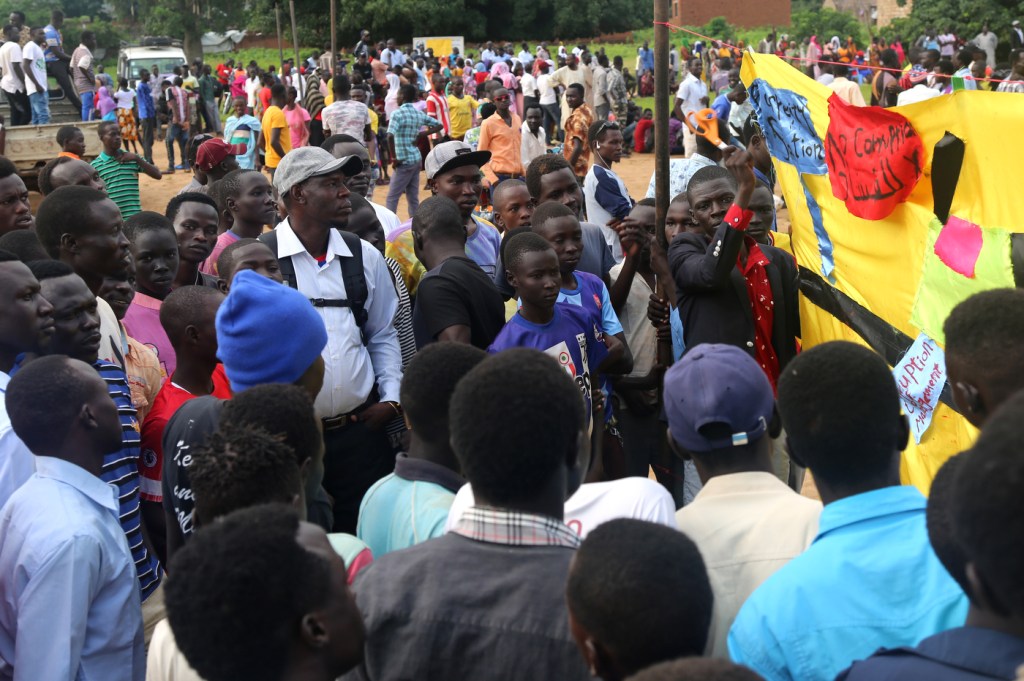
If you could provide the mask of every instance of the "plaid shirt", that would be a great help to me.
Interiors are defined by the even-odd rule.
[[[421,153],[416,145],[416,138],[423,126],[433,127],[442,123],[419,111],[411,104],[405,103],[391,115],[388,124],[388,134],[394,137],[395,143],[395,153],[398,160],[404,164],[420,163],[422,159]]]
[[[594,119],[593,111],[584,102],[573,111],[566,121],[565,126],[565,142],[563,148],[563,153],[566,160],[571,162],[571,158],[573,151],[573,140],[578,137],[582,143],[582,150],[573,169],[575,174],[579,177],[584,177],[589,169],[591,152],[588,140],[588,130]]]
[[[474,506],[466,511],[452,530],[456,534],[477,541],[515,546],[559,546],[576,549],[580,543],[579,536],[562,522],[553,518],[507,510]]]

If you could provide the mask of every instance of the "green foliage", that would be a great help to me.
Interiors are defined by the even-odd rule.
[[[461,35],[471,42],[486,40],[552,40],[558,37],[566,39],[627,31],[637,26],[649,26],[652,19],[652,3],[629,0],[591,0],[586,3],[569,3],[552,0],[532,0],[526,3],[515,0],[448,0],[439,3],[434,0],[393,0],[377,3],[367,3],[363,0],[337,0],[338,33],[340,45],[355,45],[360,28],[368,28],[375,40],[393,37],[401,44],[408,44],[414,35]],[[322,0],[295,0],[299,38],[301,43],[324,44],[330,36],[327,4]],[[247,24],[253,30],[271,32],[275,31],[273,0],[253,0],[248,7]],[[282,29],[290,32],[287,3],[282,4]]]
[[[712,19],[699,30],[701,34],[717,39],[724,40],[732,44],[737,40],[737,28],[728,22],[725,17],[721,16]]]
[[[928,29],[933,28],[940,32],[951,26],[958,36],[971,40],[980,32],[984,23],[989,23],[990,29],[998,35],[1000,43],[997,49],[997,59],[1001,61],[1007,58],[1009,50],[1008,30],[1012,21],[1024,15],[1024,1],[1018,0],[914,0],[910,16],[893,22],[881,32],[886,37],[901,36],[906,47],[911,44]]]
[[[834,35],[840,36],[842,39],[851,34],[858,45],[863,45],[867,43],[868,39],[863,26],[854,16],[831,9],[824,8],[814,11],[792,12],[792,24],[789,34],[800,41],[813,35],[817,35],[820,42],[826,41]],[[779,33],[788,32],[780,28]]]

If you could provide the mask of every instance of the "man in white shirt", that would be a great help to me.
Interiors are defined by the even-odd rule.
[[[3,73],[0,83],[0,89],[2,89],[11,109],[10,125],[15,126],[30,124],[32,117],[28,96],[25,87],[25,74],[22,67],[23,59],[22,50],[18,43],[19,30],[16,26],[8,24],[3,30],[5,42],[0,48],[0,69]]]
[[[544,126],[548,134],[549,139],[553,139],[555,135],[561,133],[562,129],[560,124],[561,114],[556,92],[551,80],[553,74],[550,73],[551,61],[543,61],[540,65],[537,81],[537,89],[539,93],[539,103],[544,112]]]
[[[529,51],[527,43],[523,42],[521,45],[522,50],[518,53],[517,57],[524,67],[527,71],[535,58]]]
[[[547,153],[546,135],[542,125],[544,116],[541,106],[535,104],[526,109],[524,122],[521,129],[522,138],[521,145],[521,158],[523,169],[527,168],[532,160]]]
[[[998,43],[998,36],[989,30],[989,24],[986,22],[983,26],[982,31],[976,36],[972,42],[986,52],[986,64],[994,68],[996,64],[996,50]]]
[[[688,63],[688,73],[679,86],[677,90],[674,108],[674,115],[677,119],[682,121],[689,112],[700,110],[708,106],[709,102],[707,84],[701,79],[703,68],[700,57],[691,59]],[[685,124],[683,128],[684,140],[684,151],[686,156],[691,156],[696,148],[696,137]]]
[[[669,427],[669,444],[678,455],[692,458],[704,487],[693,501],[675,513],[679,528],[696,543],[706,564],[714,597],[713,612],[705,655],[728,660],[727,633],[739,609],[752,592],[773,573],[807,548],[816,536],[822,504],[800,496],[776,478],[771,469],[772,438],[780,436],[781,424],[776,411],[772,387],[755,359],[745,351],[730,345],[707,344],[696,347],[670,368],[665,377],[664,398]]]
[[[835,77],[829,87],[835,92],[838,97],[848,104],[861,107],[866,106],[860,87],[857,83],[848,80],[849,70],[849,66],[843,64],[838,65],[833,65],[833,73]]]
[[[610,110],[609,100],[607,96],[608,86],[608,58],[604,55],[598,55],[597,60],[597,65],[592,69],[593,73],[594,91],[594,105],[595,121],[607,121]]]
[[[386,45],[386,49],[381,52],[380,56],[380,60],[390,68],[396,65],[400,65],[396,59],[396,56],[401,54],[395,47],[395,40],[392,38],[388,38]]]
[[[295,274],[285,280],[310,299],[326,323],[329,340],[323,352],[325,370],[323,387],[314,403],[323,424],[326,453],[324,487],[334,499],[334,531],[355,533],[359,503],[370,485],[393,470],[395,460],[384,426],[402,411],[398,402],[403,362],[393,321],[399,304],[388,266],[379,250],[349,233],[336,230],[333,224],[345,221],[352,209],[345,177],[358,173],[362,165],[356,157],[336,158],[320,147],[303,147],[287,153],[275,173],[274,184],[290,216],[273,231],[260,238],[271,245],[285,273],[289,267]],[[363,275],[361,283],[345,274],[361,258]]]
[[[41,125],[50,123],[50,115],[48,101],[47,74],[44,48],[47,42],[45,32],[42,27],[34,27],[31,31],[31,38],[22,51],[23,57],[23,70],[26,77],[25,84],[30,105],[32,125]]]

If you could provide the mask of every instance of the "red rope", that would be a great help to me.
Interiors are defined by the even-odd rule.
[[[866,64],[861,64],[831,61],[821,59],[813,60],[803,57],[782,56],[781,59],[790,62],[797,61],[818,64],[840,65],[849,67],[853,70],[867,69],[895,73],[902,75],[909,73],[905,70]],[[687,28],[666,22],[652,22],[656,25],[662,25],[674,31],[681,31],[709,41],[716,41],[729,48],[744,53],[740,48],[725,41],[709,37]],[[976,82],[993,82],[997,83],[1008,82],[1019,82],[992,78],[974,78],[973,76],[969,79]]]

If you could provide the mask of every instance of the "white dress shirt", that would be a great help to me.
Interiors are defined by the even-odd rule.
[[[679,528],[695,542],[705,562],[714,598],[712,619],[705,654],[721,659],[728,659],[727,638],[728,632],[741,606],[760,584],[809,546],[816,536],[822,505],[796,493],[769,472],[744,472],[710,478],[693,501],[675,513]]]
[[[701,100],[708,96],[708,87],[704,82],[695,77],[692,73],[688,73],[677,89],[676,97],[681,101],[681,109],[684,115],[691,111],[696,111],[705,107]]]
[[[328,418],[353,411],[367,400],[376,381],[382,401],[398,401],[402,372],[402,361],[397,332],[393,323],[398,307],[397,294],[384,258],[376,248],[361,240],[364,273],[368,292],[365,308],[369,318],[364,328],[368,341],[366,347],[362,343],[359,328],[350,309],[339,307],[316,307],[328,331],[328,342],[322,353],[325,364],[324,386],[315,401],[317,417]],[[339,257],[352,257],[352,252],[336,230],[330,230],[325,266],[320,267],[314,257],[308,253],[286,219],[276,229],[278,237],[278,258],[291,257],[295,271],[297,289],[311,299],[347,299]]]
[[[145,663],[142,614],[136,569],[124,530],[119,521],[119,506],[116,488],[76,465],[58,458],[36,457],[36,473],[10,498],[0,514],[0,607],[0,679],[50,680],[105,679],[116,681],[144,681]]]

